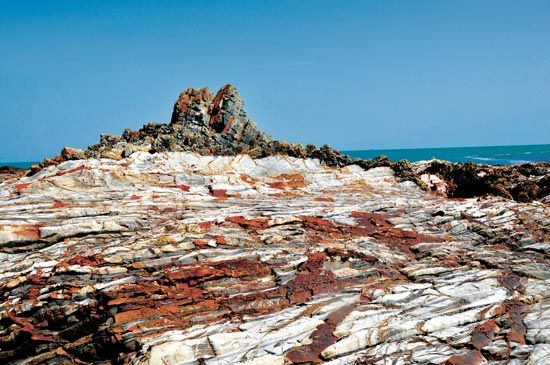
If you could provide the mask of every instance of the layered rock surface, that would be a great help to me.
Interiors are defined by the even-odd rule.
[[[453,364],[510,363],[546,364],[550,362],[550,278],[548,249],[550,245],[550,163],[505,167],[431,161],[423,163],[393,162],[386,159],[353,160],[325,145],[320,148],[273,140],[245,115],[243,100],[232,85],[225,86],[215,96],[206,89],[186,89],[178,98],[169,124],[149,123],[138,131],[127,130],[120,136],[102,135],[100,142],[84,151],[67,147],[53,159],[48,159],[25,175],[17,169],[0,170],[0,364],[122,363],[129,364],[374,364],[443,363]]]
[[[437,191],[446,196],[457,198],[480,196],[490,194],[520,201],[529,201],[543,199],[550,194],[550,163],[527,164],[519,166],[494,166],[466,163],[453,163],[435,160],[428,163],[412,165],[406,161],[393,162],[383,157],[371,160],[353,159],[325,145],[319,148],[313,145],[306,146],[273,139],[259,129],[255,122],[248,118],[244,108],[244,101],[233,85],[225,85],[214,95],[206,88],[199,89],[189,88],[182,92],[174,105],[170,124],[148,123],[136,132],[127,128],[121,136],[102,134],[99,143],[84,150],[66,147],[54,159],[45,159],[40,166],[34,166],[31,170],[31,174],[36,173],[42,167],[56,165],[64,161],[91,158],[109,158],[119,160],[136,152],[195,152],[203,155],[230,156],[245,153],[254,158],[282,155],[299,158],[314,158],[331,167],[342,167],[352,165],[357,165],[365,169],[380,167],[390,167],[399,181],[413,181],[423,189]],[[425,176],[435,175],[438,179],[426,181]]]
[[[499,197],[451,199],[426,191],[397,175],[391,167],[330,167],[316,159],[276,156],[254,159],[247,155],[216,157],[184,152],[137,152],[126,158],[72,160],[49,166],[31,176],[6,180],[0,187],[0,362],[9,364],[64,363],[190,364],[391,363],[448,364],[515,363],[544,364],[550,362],[550,276],[548,250],[550,243],[550,208],[547,201],[520,202]],[[244,118],[230,123],[223,112],[208,109],[211,96],[187,93],[200,113],[176,106],[173,125],[193,117],[199,130],[210,128],[231,130],[234,135],[254,126]],[[453,187],[420,164],[410,164],[411,171],[436,191]]]

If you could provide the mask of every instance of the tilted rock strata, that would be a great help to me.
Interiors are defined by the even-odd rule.
[[[0,363],[118,362],[132,364],[272,364],[305,363],[349,364],[362,363],[447,363],[454,364],[516,361],[537,364],[548,363],[550,351],[550,276],[548,252],[550,245],[550,206],[541,202],[522,203],[495,197],[463,199],[449,199],[425,192],[409,181],[399,183],[392,169],[384,166],[365,170],[357,166],[328,168],[316,160],[277,156],[254,160],[245,154],[231,157],[207,157],[189,153],[137,153],[121,160],[74,160],[45,168],[32,176],[0,184]],[[425,181],[438,181],[432,174]]]

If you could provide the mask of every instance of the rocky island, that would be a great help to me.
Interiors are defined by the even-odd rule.
[[[243,101],[233,86],[227,85],[214,95],[206,89],[186,89],[178,98],[169,124],[149,123],[137,131],[127,130],[120,136],[102,135],[99,143],[83,150],[66,147],[60,154],[24,172],[13,169],[0,170],[0,362],[6,364],[319,364],[463,364],[550,364],[550,163],[496,166],[429,161],[420,163],[394,162],[384,158],[357,161],[327,146],[305,146],[275,140],[260,130],[245,112]]]

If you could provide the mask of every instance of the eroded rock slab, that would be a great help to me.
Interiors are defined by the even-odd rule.
[[[255,160],[247,155],[207,157],[185,152],[158,153],[135,152],[127,158],[74,160],[47,167],[32,176],[6,180],[0,188],[0,363],[90,363],[167,364],[412,363],[457,364],[523,362],[542,365],[550,360],[549,293],[550,206],[540,201],[522,203],[497,197],[452,199],[425,192],[411,181],[398,181],[392,168],[327,167],[317,160],[275,156]],[[214,111],[216,125],[226,123],[222,111]],[[197,109],[209,95],[192,95]],[[177,110],[187,118],[192,110]]]

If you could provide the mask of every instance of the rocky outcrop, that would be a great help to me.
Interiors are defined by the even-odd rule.
[[[529,163],[521,165],[501,166],[482,165],[471,163],[452,163],[444,161],[433,161],[427,164],[415,164],[416,176],[436,175],[444,182],[446,196],[454,198],[467,198],[486,195],[493,195],[524,202],[544,199],[550,195],[550,163]],[[437,190],[436,185],[427,183],[432,189]]]
[[[137,131],[127,130],[120,136],[102,135],[99,143],[84,150],[66,147],[57,157],[45,160],[25,177],[20,169],[0,168],[0,363],[5,364],[256,364],[416,364],[548,363],[550,351],[550,230],[549,165],[545,163],[503,167],[433,161],[420,163],[394,162],[382,157],[371,160],[354,160],[325,145],[319,148],[274,140],[259,129],[246,115],[242,98],[230,84],[214,95],[206,89],[186,89],[178,98],[169,124],[148,123]]]
[[[0,183],[7,180],[21,177],[25,175],[26,171],[23,169],[17,167],[9,166],[0,166]]]
[[[84,150],[65,147],[60,154],[52,159],[45,159],[40,167],[36,166],[31,169],[31,174],[36,173],[42,167],[59,164],[63,161],[91,158],[106,158],[120,160],[136,152],[194,152],[203,155],[230,156],[245,153],[254,158],[282,155],[291,157],[316,159],[331,167],[342,167],[352,165],[357,165],[365,169],[380,167],[390,167],[399,181],[412,181],[424,189],[455,198],[479,196],[490,194],[520,201],[529,201],[543,199],[550,194],[550,163],[529,164],[518,166],[493,166],[433,161],[427,164],[412,164],[407,161],[391,161],[382,156],[371,160],[353,159],[326,145],[319,148],[313,145],[304,145],[275,140],[260,130],[254,121],[249,119],[244,108],[244,101],[233,85],[225,85],[214,95],[206,88],[199,89],[189,88],[182,92],[174,105],[170,124],[148,123],[136,132],[127,128],[121,136],[101,135],[99,143]],[[430,181],[435,176],[436,181]]]
[[[367,169],[378,167],[390,167],[400,181],[412,181],[424,190],[431,191],[450,198],[463,198],[480,197],[488,195],[498,196],[523,202],[527,202],[535,200],[549,200],[550,192],[550,163],[545,162],[533,163],[528,163],[520,165],[488,165],[469,163],[454,163],[446,161],[436,160],[427,162],[411,163],[405,160],[399,161],[389,161],[384,155],[370,160],[354,160],[352,163]]]
[[[73,160],[44,168],[35,175],[0,183],[0,364],[118,363],[123,364],[388,364],[416,364],[548,363],[550,344],[550,260],[550,207],[540,202],[525,203],[494,197],[450,199],[423,191],[410,181],[400,182],[391,167],[328,167],[317,160],[277,156],[253,159],[249,155],[205,156],[187,152],[156,153],[138,152],[126,158]],[[443,187],[436,175],[424,174],[425,181]],[[401,166],[402,170],[428,169],[414,164]],[[372,164],[388,164],[382,158]]]
[[[310,145],[306,146],[274,140],[258,128],[255,122],[249,119],[244,108],[244,101],[233,85],[225,85],[214,95],[206,88],[201,89],[189,88],[182,92],[174,106],[170,124],[151,123],[144,125],[139,131],[125,130],[122,136],[108,135],[101,135],[100,142],[84,151],[66,147],[59,156],[42,161],[42,166],[54,165],[66,160],[89,158],[102,158],[121,159],[135,152],[194,152],[204,155],[212,155],[225,156],[246,153],[255,159],[279,154],[302,158],[317,158],[331,166],[344,166],[351,163],[351,159],[326,145],[320,148]]]

